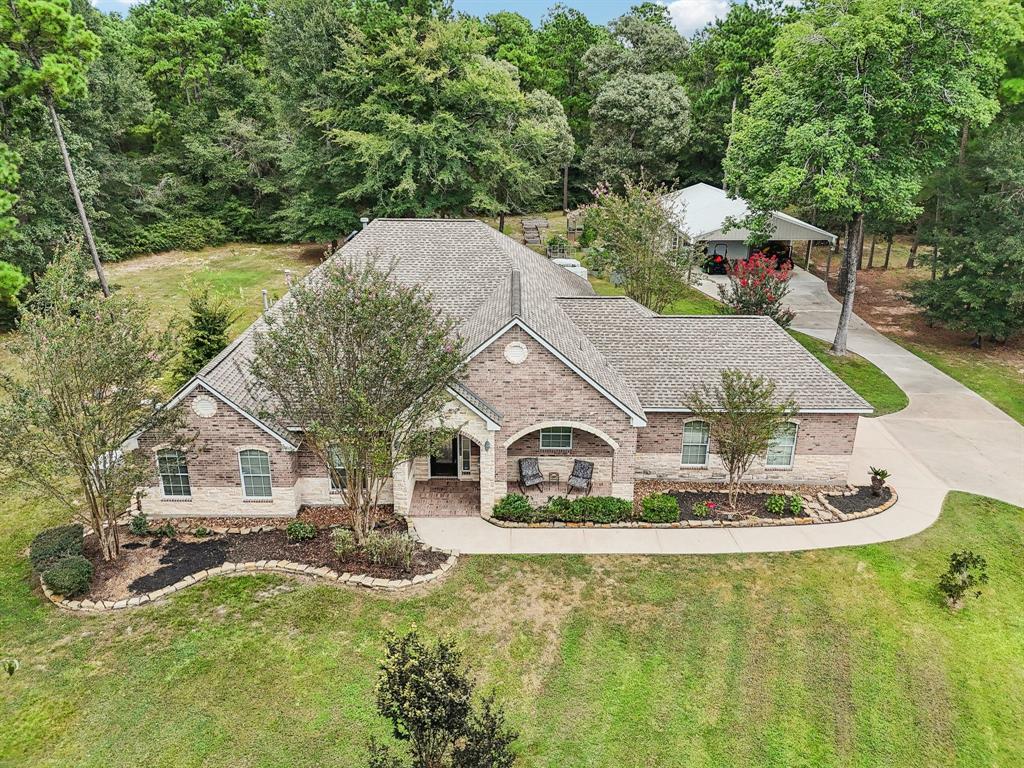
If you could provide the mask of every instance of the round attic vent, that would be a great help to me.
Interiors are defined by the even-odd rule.
[[[521,342],[517,341],[513,341],[506,346],[504,352],[504,357],[510,364],[517,365],[521,364],[527,359],[528,353],[527,347]]]
[[[218,407],[216,401],[211,397],[204,395],[199,395],[193,400],[192,409],[196,415],[202,418],[210,418],[216,414]]]

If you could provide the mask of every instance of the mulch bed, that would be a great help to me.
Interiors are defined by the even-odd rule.
[[[684,491],[668,491],[678,501],[680,508],[680,519],[685,521],[702,520],[726,520],[732,511],[729,506],[727,493]],[[762,494],[741,493],[737,496],[737,505],[735,515],[740,518],[750,516],[762,519],[779,520],[784,518],[803,517],[809,516],[806,511],[796,516],[788,514],[780,515],[767,512],[764,507],[766,496]],[[719,505],[707,518],[700,518],[692,514],[692,507],[700,501],[709,501]]]
[[[892,496],[892,490],[887,486],[883,487],[881,495],[877,496],[873,495],[870,486],[860,486],[855,494],[847,495],[826,495],[827,502],[836,509],[847,514],[857,513],[885,504]]]
[[[97,538],[89,535],[84,542],[84,554],[94,565],[94,577],[88,598],[113,600],[145,594],[174,584],[188,575],[219,566],[225,562],[249,562],[263,560],[284,560],[333,569],[339,573],[363,574],[382,579],[405,579],[432,572],[448,558],[446,553],[416,547],[410,570],[371,563],[361,550],[342,561],[333,551],[329,526],[318,527],[316,538],[301,542],[289,542],[284,529],[245,534],[223,534],[200,537],[182,533],[172,538],[150,536],[138,537],[131,535],[125,526],[121,528],[122,554],[116,562],[103,561]],[[376,526],[377,530],[399,533],[407,532],[406,519],[390,514]],[[197,524],[213,526],[208,518]],[[234,522],[232,527],[245,525]],[[327,514],[320,519],[332,519]]]
[[[267,525],[277,525],[284,526],[296,519],[310,523],[319,528],[340,525],[350,526],[350,515],[344,507],[340,506],[302,506],[295,517],[193,517],[172,519],[172,522],[182,525],[187,525],[189,529],[193,530],[199,527],[214,528],[256,528]],[[380,505],[378,509],[382,519],[376,527],[381,530],[407,530],[405,519],[393,514],[393,505]]]

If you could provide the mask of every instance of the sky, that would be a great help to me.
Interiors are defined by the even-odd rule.
[[[675,25],[680,32],[687,36],[707,23],[728,13],[732,0],[662,0],[667,6]],[[519,12],[535,23],[539,23],[546,11],[557,0],[454,0],[454,9],[480,16],[500,10],[511,10]],[[563,4],[581,10],[594,23],[603,24],[627,12],[639,0],[597,0],[593,2],[584,2],[580,0],[562,0]],[[140,0],[93,0],[94,6],[104,11],[126,13],[128,8]]]

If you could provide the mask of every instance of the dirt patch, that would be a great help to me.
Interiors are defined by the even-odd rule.
[[[857,492],[850,495],[826,496],[830,505],[842,512],[849,514],[857,513],[880,506],[890,500],[892,496],[892,490],[887,486],[883,488],[880,496],[873,495],[870,486],[858,487]]]

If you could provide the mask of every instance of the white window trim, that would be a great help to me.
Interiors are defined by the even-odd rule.
[[[273,487],[272,464],[270,451],[265,448],[258,446],[241,446],[236,449],[236,454],[243,499],[244,501],[265,502],[272,501],[273,497]],[[245,451],[257,451],[263,453],[267,456],[268,471],[267,476],[270,489],[270,494],[266,496],[251,496],[247,494],[241,462],[241,453]]]
[[[545,427],[538,430],[539,436],[539,449],[547,451],[567,451],[572,450],[574,433],[574,428],[570,426],[553,426],[551,427]],[[543,446],[543,439],[545,431],[556,429],[562,430],[569,429],[569,444],[566,446]]]
[[[472,459],[472,439],[461,433],[458,436],[458,476],[463,479],[468,479],[472,473],[473,462]],[[466,455],[468,451],[468,466],[464,466],[463,461]]]
[[[764,464],[766,471],[783,471],[792,470],[795,464],[796,448],[798,443],[800,424],[794,420],[790,420],[786,424],[792,424],[794,428],[792,450],[789,463],[785,465],[778,464],[774,465],[768,463],[768,451],[766,451],[764,458]]]
[[[153,454],[161,496],[161,500],[172,501],[192,501],[192,485],[190,472],[188,464],[187,456],[183,450],[172,445],[168,444],[164,444],[154,449]],[[189,489],[189,495],[166,495],[163,476],[160,470],[159,455],[162,451],[176,451],[182,454],[185,459],[186,465],[186,477],[188,477]]]
[[[681,467],[693,469],[705,469],[709,466],[710,454],[710,425],[702,419],[689,419],[684,421],[681,441],[680,457]],[[682,459],[685,453],[686,441],[686,426],[691,423],[704,423],[707,427],[707,441],[706,445],[705,458],[703,463],[687,463]]]

